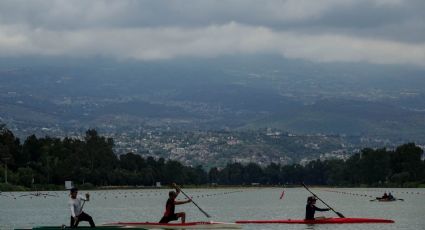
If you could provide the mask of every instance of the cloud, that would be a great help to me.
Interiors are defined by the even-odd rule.
[[[61,31],[26,28],[0,28],[0,53],[4,56],[19,54],[25,54],[32,55],[36,54],[47,55],[76,56],[96,56],[100,55],[108,57],[127,58],[146,60],[168,59],[182,57],[213,57],[232,54],[249,54],[270,53],[279,54],[288,58],[299,58],[319,62],[367,62],[385,64],[404,64],[425,65],[425,43],[412,44],[390,41],[358,38],[333,34],[306,34],[288,31],[275,31],[266,27],[247,26],[232,22],[227,24],[196,28],[181,28],[175,27],[159,28],[89,29],[66,31]]]
[[[418,17],[423,19],[422,13],[425,3],[421,0],[267,0],[263,1],[251,0],[176,0],[172,1],[164,0],[122,0],[118,1],[110,0],[75,0],[71,1],[65,0],[2,0],[0,4],[0,24],[26,24],[36,27],[42,27],[51,29],[93,27],[131,27],[176,26],[203,26],[213,24],[223,24],[232,21],[249,25],[261,25],[269,27],[289,26],[302,24],[319,26],[323,22],[319,19],[333,19],[340,18],[336,22],[344,21],[345,17],[352,17],[357,16],[357,20],[364,20],[373,25],[375,21],[384,22],[402,21],[408,18]],[[358,23],[354,20],[350,20],[345,25],[357,27]]]
[[[320,62],[365,62],[385,64],[404,64],[425,66],[425,18],[424,13],[425,3],[420,0],[279,0],[259,1],[252,0],[214,1],[165,1],[161,0],[147,1],[121,0],[123,1],[97,0],[88,1],[44,0],[24,1],[0,1],[0,56],[48,55],[82,57],[99,56],[145,60],[169,59],[183,57],[212,57],[231,54],[261,54],[265,53],[278,54],[288,58],[297,58]]]

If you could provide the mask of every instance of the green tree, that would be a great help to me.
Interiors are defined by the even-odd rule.
[[[304,167],[304,172],[303,181],[309,184],[326,184],[326,182],[325,173],[327,169],[325,164],[321,161],[319,160],[315,160],[310,162]]]
[[[85,141],[85,145],[84,152],[85,156],[83,159],[87,162],[81,162],[85,164],[89,163],[87,168],[90,169],[93,180],[93,184],[99,185],[103,185],[108,183],[107,176],[108,172],[113,169],[117,166],[118,160],[116,156],[113,151],[113,147],[114,143],[112,138],[107,138],[99,136],[96,130],[91,129],[86,132]]]
[[[395,152],[391,155],[391,163],[392,176],[399,174],[404,174],[403,178],[407,176],[409,181],[418,181],[421,179],[420,176],[423,169],[423,162],[421,158],[423,154],[423,150],[415,145],[414,143],[409,143],[400,146],[396,148]]]
[[[379,149],[375,150],[368,148],[362,150],[361,154],[359,176],[362,183],[371,185],[375,183],[382,183],[386,182],[389,176],[390,172],[390,153],[385,150],[387,149]]]
[[[346,166],[345,162],[342,160],[336,159],[332,159],[325,162],[324,162],[326,165],[327,171],[325,172],[326,184],[331,185],[349,185],[345,180],[346,178],[344,174],[344,169]]]
[[[218,183],[219,181],[219,173],[220,173],[217,167],[214,167],[210,169],[208,174],[209,182],[212,183]]]
[[[179,162],[170,160],[166,162],[164,167],[163,174],[164,178],[162,181],[167,184],[170,184],[174,182],[178,184],[184,184],[187,178],[186,177],[185,169],[183,165]]]
[[[264,176],[263,169],[257,164],[252,162],[250,163],[244,167],[243,174],[243,182],[246,183],[250,184],[251,183],[264,183]]]
[[[226,166],[227,170],[227,179],[229,184],[244,184],[243,178],[244,168],[242,164],[238,163],[231,163],[233,164],[229,164]]]
[[[275,184],[273,185],[279,184],[282,182],[280,177],[281,171],[281,166],[272,162],[272,163],[267,166],[264,170],[265,178],[266,176],[267,182],[265,183],[271,184]]]
[[[358,185],[362,182],[361,181],[359,176],[361,172],[360,158],[360,154],[358,153],[357,153],[353,155],[345,162],[345,166],[343,170],[344,180],[345,181],[349,184],[352,185]]]
[[[34,178],[34,174],[32,169],[30,168],[18,168],[17,172],[18,174],[18,183],[21,185],[31,188],[33,183]]]
[[[139,155],[138,155],[131,153],[126,153],[128,154],[121,155],[120,158],[120,167],[127,170],[136,172],[145,167],[146,167],[144,159]]]
[[[304,169],[301,165],[297,164],[293,164],[291,165],[286,165],[281,168],[281,177],[284,183],[295,184],[299,184],[304,181]]]
[[[12,170],[16,170],[19,166],[16,161],[20,159],[20,157],[21,147],[19,138],[16,138],[12,132],[3,125],[1,125],[0,128],[0,158],[8,163],[8,167],[12,169]]]

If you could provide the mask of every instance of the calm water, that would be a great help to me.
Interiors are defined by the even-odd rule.
[[[192,195],[194,200],[208,213],[213,217],[209,219],[204,217],[193,204],[187,204],[176,207],[176,212],[185,211],[188,217],[186,221],[195,221],[210,220],[232,222],[236,220],[251,219],[303,219],[306,199],[309,194],[304,188],[287,188],[283,199],[279,200],[282,190],[278,188],[244,189],[185,189],[186,193]],[[383,193],[384,189],[362,189],[358,188],[342,189],[336,189],[312,188],[314,192],[325,201],[347,217],[361,217],[394,219],[396,224],[365,224],[343,225],[317,225],[313,226],[301,225],[244,225],[244,229],[313,229],[317,230],[328,229],[334,230],[345,229],[409,229],[414,230],[425,229],[425,189],[390,189],[396,197],[404,199],[406,201],[388,202],[370,202],[371,197],[379,196]],[[149,190],[127,190],[89,191],[91,195],[91,201],[86,203],[84,207],[85,212],[91,215],[97,224],[118,221],[158,221],[163,213],[168,193],[167,189]],[[7,229],[45,225],[54,225],[69,224],[70,211],[67,205],[69,195],[66,191],[45,192],[54,196],[21,196],[31,194],[28,192],[0,193],[0,229]],[[329,216],[336,216],[331,212],[320,213]],[[326,207],[318,201],[318,207]],[[79,191],[83,194],[88,191]],[[178,197],[183,198],[183,193]]]

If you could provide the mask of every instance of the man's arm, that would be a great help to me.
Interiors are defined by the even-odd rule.
[[[329,208],[325,208],[321,209],[323,208],[319,208],[315,206],[314,207],[316,211],[328,211],[332,209]]]
[[[173,202],[176,204],[174,205],[179,205],[189,203],[193,200],[189,199],[185,201],[177,201]]]
[[[79,199],[83,201],[89,201],[90,199],[90,195],[91,194],[87,193],[84,195],[86,196],[78,195],[77,199]]]
[[[73,203],[71,202],[70,201],[71,215],[74,219],[76,221],[78,221],[78,217],[75,212],[75,208]]]
[[[189,199],[185,201],[174,201],[174,204],[177,205],[185,204],[191,202],[191,199]],[[176,192],[176,197],[179,195],[180,191],[180,190],[176,184],[174,183],[172,183],[172,186],[175,188]]]

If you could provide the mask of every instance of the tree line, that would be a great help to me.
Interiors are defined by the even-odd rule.
[[[315,160],[303,165],[298,164],[284,165],[272,163],[264,168],[255,163],[244,164],[238,163],[229,163],[223,168],[214,167],[207,171],[201,166],[186,166],[177,161],[149,157],[145,158],[131,152],[118,157],[113,150],[114,143],[113,139],[100,136],[95,129],[87,130],[83,139],[67,138],[62,139],[49,137],[38,138],[34,135],[29,136],[22,142],[9,130],[3,126],[0,129],[0,183],[5,180],[5,162],[8,167],[8,183],[24,186],[30,188],[35,184],[44,185],[50,184],[57,185],[63,185],[65,180],[71,180],[78,184],[90,184],[94,186],[117,185],[143,185],[150,186],[158,182],[165,184],[173,183],[199,185],[213,184],[226,185],[248,185],[255,183],[266,185],[298,184],[302,182],[319,185],[354,186],[417,186],[425,183],[425,164],[422,158],[423,150],[413,143],[409,143],[399,146],[394,150],[365,148],[359,153],[352,155],[348,160],[332,159],[323,161]]]

